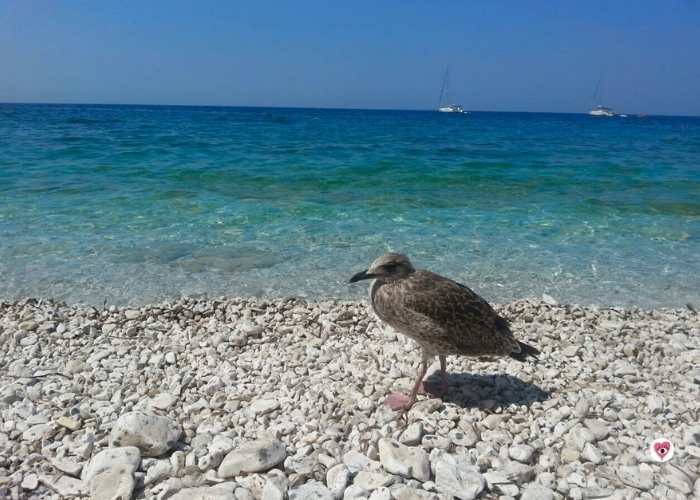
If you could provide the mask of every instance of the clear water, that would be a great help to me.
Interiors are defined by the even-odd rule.
[[[143,303],[183,295],[241,295],[357,298],[366,295],[366,286],[348,285],[347,278],[389,248],[407,253],[417,266],[430,268],[464,282],[492,300],[501,301],[547,293],[562,301],[647,306],[700,304],[700,118],[653,117],[604,119],[578,115],[501,113],[475,113],[467,116],[422,112],[173,107],[0,105],[0,299],[37,296],[92,303]]]

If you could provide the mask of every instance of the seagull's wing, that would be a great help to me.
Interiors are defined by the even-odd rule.
[[[434,328],[433,333],[441,343],[447,342],[457,352],[476,355],[489,354],[510,354],[519,353],[521,349],[518,342],[514,338],[507,321],[503,318],[481,297],[469,288],[449,279],[428,271],[417,271],[409,278],[401,281],[401,305],[412,315],[419,315],[425,319],[425,324]]]

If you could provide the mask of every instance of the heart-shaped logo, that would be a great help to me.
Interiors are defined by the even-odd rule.
[[[670,440],[664,438],[660,438],[653,441],[650,447],[650,452],[652,459],[661,462],[666,462],[672,458],[673,452],[673,445]]]

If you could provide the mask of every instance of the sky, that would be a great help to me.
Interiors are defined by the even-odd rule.
[[[572,0],[370,1],[208,1],[148,1],[0,0],[0,102],[112,103],[406,109],[435,109],[444,71],[450,67],[450,99],[470,110],[572,112],[586,112],[594,103],[593,95],[599,80],[601,101],[621,113],[700,115],[700,0],[576,1]]]

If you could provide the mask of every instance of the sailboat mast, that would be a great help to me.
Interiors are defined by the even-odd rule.
[[[594,102],[594,104],[600,104],[600,97],[599,93],[600,87],[602,80],[602,71],[601,74],[597,83],[593,98]]]
[[[443,78],[440,94],[438,105],[439,108],[441,106],[443,102],[443,98],[446,94],[448,83],[449,71],[449,67],[447,67]]]

